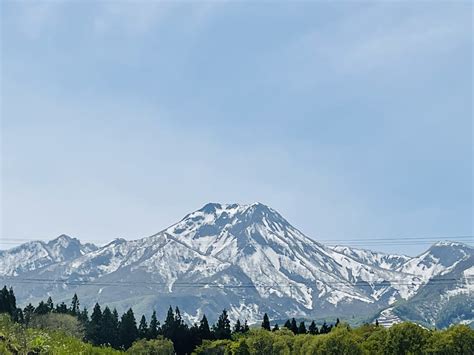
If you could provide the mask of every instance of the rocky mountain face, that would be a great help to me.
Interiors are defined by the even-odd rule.
[[[31,242],[0,253],[0,275],[4,282],[15,287],[15,291],[21,303],[34,302],[50,294],[57,301],[68,301],[76,291],[83,305],[90,307],[97,301],[123,310],[132,306],[137,313],[150,313],[153,308],[163,317],[168,305],[178,305],[186,319],[193,322],[205,313],[212,321],[225,307],[232,319],[246,319],[251,322],[260,320],[265,311],[274,319],[292,317],[320,318],[333,316],[348,317],[367,317],[389,307],[394,309],[400,303],[412,311],[416,306],[407,306],[428,288],[435,278],[449,277],[451,283],[444,281],[443,300],[439,300],[440,313],[452,296],[472,295],[473,248],[460,243],[438,243],[417,258],[385,254],[347,247],[327,247],[307,237],[288,223],[278,212],[260,203],[248,205],[225,205],[212,203],[184,217],[181,221],[154,235],[133,241],[117,239],[101,247],[81,243],[76,239],[62,236],[48,243]],[[420,310],[424,322],[435,324],[440,315],[428,316]],[[402,307],[399,315],[408,314]],[[459,321],[470,321],[461,315]]]

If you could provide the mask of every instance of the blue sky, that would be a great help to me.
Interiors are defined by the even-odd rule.
[[[472,6],[469,2],[245,2],[29,2],[2,2],[1,125],[2,154],[1,247],[11,247],[12,239],[49,239],[63,233],[100,243],[116,237],[137,238],[155,233],[208,202],[250,203],[258,200],[276,209],[294,225],[313,239],[353,244],[353,240],[374,238],[365,245],[378,250],[417,254],[430,243],[385,244],[384,238],[413,237],[436,238],[473,235]]]

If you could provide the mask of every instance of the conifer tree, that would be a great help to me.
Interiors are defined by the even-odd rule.
[[[46,305],[48,309],[48,312],[52,312],[54,309],[54,305],[51,297],[48,297],[47,302],[46,300]]]
[[[214,325],[213,330],[214,335],[216,339],[230,339],[231,335],[231,331],[230,322],[228,318],[227,311],[226,312],[225,308],[219,317],[217,323]]]
[[[284,327],[286,328],[290,330],[291,330],[291,322],[289,319],[285,322]]]
[[[242,328],[241,324],[240,319],[237,319],[237,320],[234,326],[233,331],[235,333],[240,333],[242,332]]]
[[[158,322],[156,314],[156,311],[154,310],[152,315],[151,318],[148,333],[147,338],[150,339],[155,339],[158,335],[159,322]]]
[[[337,327],[340,323],[340,321],[338,317],[336,320],[335,327]]]
[[[245,333],[246,333],[250,330],[248,325],[247,320],[245,320],[242,332]]]
[[[279,330],[279,327],[277,323],[276,322],[272,330],[274,332]]]
[[[22,324],[24,324],[24,316],[23,312],[21,308],[17,308],[14,315],[13,316],[13,321]]]
[[[78,297],[76,293],[75,292],[71,302],[70,313],[70,314],[74,316],[78,316],[80,312],[80,303]]]
[[[90,321],[87,328],[86,333],[87,339],[90,340],[93,344],[97,345],[101,344],[101,340],[100,338],[101,334],[102,312],[99,304],[97,303],[96,303],[92,312]]]
[[[295,318],[292,318],[291,322],[290,329],[294,334],[298,334],[298,328]]]
[[[85,328],[86,330],[88,327],[89,320],[88,311],[86,307],[85,307],[84,307],[82,312],[78,315],[78,319]],[[86,333],[87,335],[87,332]]]
[[[306,332],[306,327],[304,321],[303,321],[301,322],[300,323],[298,329],[298,334],[306,334],[307,330]]]
[[[99,331],[100,344],[108,344],[113,347],[117,347],[119,342],[118,341],[118,332],[117,323],[113,314],[107,305],[102,314],[100,325],[100,333]]]
[[[320,329],[320,334],[324,334],[329,333],[330,329],[325,321],[324,321]]]
[[[35,308],[30,302],[24,309],[23,313],[24,315],[24,323],[27,327],[28,326],[35,312]]]
[[[270,323],[269,318],[267,314],[268,313],[265,313],[263,319],[263,321],[261,327],[264,329],[269,331],[271,329],[270,327]]]
[[[375,324],[378,328],[379,325],[379,322],[377,318]]]
[[[16,302],[16,298],[13,291],[13,288],[8,289],[5,285],[0,292],[0,313],[8,313],[10,316],[15,317],[17,312]]]
[[[139,325],[138,330],[138,337],[141,339],[143,339],[147,337],[149,333],[149,330],[145,315],[142,315]]]
[[[46,314],[50,312],[50,309],[47,304],[42,301],[40,301],[38,305],[35,309],[35,314],[42,315],[42,314]]]
[[[164,337],[170,339],[172,339],[174,335],[176,328],[175,316],[172,307],[170,306],[168,310],[166,318],[162,327],[162,332]]]
[[[65,314],[70,312],[69,311],[66,304],[63,301],[61,304],[57,304],[56,306],[55,313]]]
[[[131,346],[134,341],[138,338],[138,332],[135,317],[132,309],[130,308],[127,312],[123,314],[121,320],[119,328],[120,345],[127,349]]]
[[[310,334],[315,335],[319,333],[318,329],[314,320],[313,320],[310,325],[308,329]]]
[[[212,335],[210,329],[208,321],[205,315],[203,315],[203,317],[200,322],[199,327],[199,334],[201,339],[208,340],[212,339]]]

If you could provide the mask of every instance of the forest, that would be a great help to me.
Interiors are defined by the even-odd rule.
[[[36,305],[28,304],[24,309],[17,307],[13,289],[5,286],[0,291],[0,354],[7,354],[212,354],[344,354],[397,354],[474,354],[474,330],[465,325],[456,325],[444,330],[428,329],[408,322],[395,325],[387,329],[377,324],[367,324],[354,328],[338,320],[334,324],[297,322],[294,318],[281,325],[271,323],[266,313],[261,324],[249,326],[245,320],[231,324],[227,313],[224,309],[215,324],[210,325],[205,314],[199,323],[188,325],[182,317],[178,307],[169,307],[166,318],[161,324],[154,310],[148,322],[143,314],[138,322],[131,308],[120,316],[116,310],[96,304],[90,314],[86,307],[81,309],[78,297],[74,294],[69,304],[61,303],[55,305],[50,297]]]

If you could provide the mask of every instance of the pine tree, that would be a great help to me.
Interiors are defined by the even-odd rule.
[[[10,305],[8,289],[7,289],[6,285],[5,285],[0,292],[0,313],[9,313],[11,312]]]
[[[159,322],[158,322],[156,314],[156,311],[154,310],[152,315],[151,318],[148,333],[147,338],[150,339],[155,339],[158,335]]]
[[[248,325],[247,320],[245,320],[242,332],[245,333],[249,332],[249,330],[250,330]]]
[[[326,323],[325,321],[324,321],[320,329],[320,334],[325,334],[329,333],[330,329]]]
[[[119,328],[120,345],[127,349],[131,346],[134,341],[138,338],[138,332],[136,322],[133,311],[131,307],[127,312],[123,314],[121,320]]]
[[[10,315],[14,315],[17,309],[16,304],[16,298],[12,287],[10,287],[7,298],[8,300],[9,306],[10,312],[9,310]]]
[[[70,313],[70,314],[74,316],[78,316],[80,312],[80,303],[76,293],[75,292],[71,302]]]
[[[378,328],[379,325],[379,322],[377,318],[375,324]]]
[[[94,307],[93,311],[91,315],[91,319],[88,325],[88,327],[86,331],[86,335],[87,339],[91,341],[93,344],[97,345],[101,344],[101,340],[100,338],[101,334],[102,312],[99,304],[97,302]]]
[[[54,309],[54,305],[51,297],[48,297],[47,302],[46,300],[46,305],[48,309],[48,312],[52,312]]]
[[[63,301],[61,304],[57,304],[56,306],[55,313],[65,314],[69,313],[69,311],[66,304]]]
[[[267,314],[268,313],[265,313],[263,319],[263,321],[261,327],[264,329],[269,331],[271,329],[270,327],[270,323],[269,318]]]
[[[308,329],[310,334],[315,335],[319,333],[318,329],[314,320],[313,320],[310,325]]]
[[[138,337],[142,339],[146,338],[149,333],[148,325],[147,324],[145,315],[142,315],[139,325],[138,330]]]
[[[337,327],[340,323],[340,321],[338,317],[336,320],[335,327]]]
[[[298,329],[298,334],[306,334],[307,330],[306,332],[306,327],[304,321],[303,321],[301,322],[300,323]]]
[[[291,323],[290,329],[294,334],[298,334],[298,328],[295,318],[292,318]]]
[[[38,305],[35,309],[35,314],[42,315],[42,314],[46,314],[50,312],[50,309],[47,304],[42,301],[40,301]]]
[[[162,332],[164,337],[169,339],[173,339],[176,329],[176,325],[175,316],[172,307],[170,306],[168,310],[166,318],[162,327]]]
[[[290,330],[291,330],[291,322],[289,319],[285,322],[284,327],[286,328]]]
[[[237,319],[237,320],[234,326],[233,331],[235,333],[240,333],[242,332],[242,328],[241,324],[240,319]]]
[[[231,335],[231,331],[230,322],[228,318],[227,311],[224,309],[222,313],[219,317],[217,322],[213,328],[214,335],[216,339],[230,339]]]
[[[78,319],[84,327],[86,330],[88,327],[89,320],[88,311],[86,307],[85,307],[84,307],[82,312],[78,315]]]
[[[200,322],[199,327],[199,334],[200,338],[206,340],[210,340],[212,339],[212,335],[210,329],[208,321],[205,315],[203,315],[203,317]]]
[[[272,330],[274,332],[279,330],[279,327],[277,323],[276,322]]]
[[[19,324],[24,324],[24,317],[23,310],[21,308],[17,308],[14,316],[13,317],[14,322],[21,323]]]
[[[35,308],[30,302],[24,309],[23,313],[24,315],[24,323],[27,327],[28,326],[35,312]]]
[[[111,345],[115,348],[118,348],[120,344],[119,334],[119,330],[120,324],[119,315],[115,307],[112,312],[112,326],[114,330],[115,336],[115,343]]]
[[[100,340],[100,344],[108,344],[113,347],[118,347],[118,332],[117,323],[113,314],[110,310],[108,306],[106,306],[102,314],[100,325],[100,332],[98,337]]]

